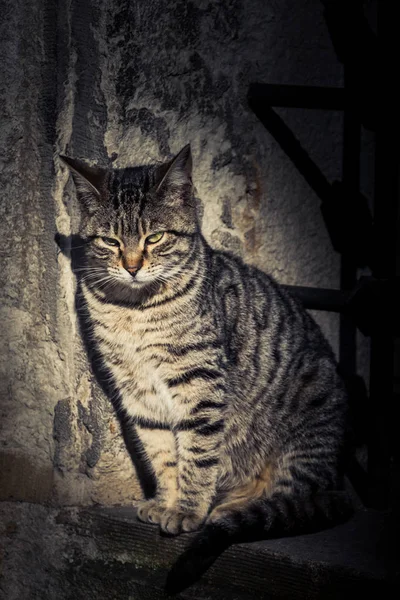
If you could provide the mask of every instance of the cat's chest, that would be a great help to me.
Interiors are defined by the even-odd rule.
[[[126,369],[146,371],[146,365],[161,372],[160,366],[165,353],[163,351],[167,341],[171,339],[171,332],[161,324],[155,323],[150,319],[127,310],[121,310],[114,313],[102,315],[100,319],[96,319],[96,334],[102,346],[103,354],[116,357]]]
[[[170,422],[176,414],[177,409],[176,402],[168,386],[167,382],[174,373],[174,367],[166,350],[168,343],[173,344],[174,334],[173,327],[165,327],[162,323],[136,312],[122,309],[96,315],[94,329],[95,334],[101,353],[119,388],[122,392],[124,406],[130,414],[147,418],[155,418],[163,422]]]

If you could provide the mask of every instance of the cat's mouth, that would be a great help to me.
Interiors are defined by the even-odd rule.
[[[169,273],[165,273],[158,269],[151,272],[140,270],[133,274],[125,270],[113,268],[109,269],[102,269],[99,267],[84,267],[77,270],[77,274],[91,287],[98,289],[104,294],[112,297],[116,297],[121,294],[125,295],[131,293],[135,294],[149,292],[154,293],[158,291],[166,285],[167,281],[170,281]]]
[[[134,275],[130,275],[130,277],[129,278],[123,277],[124,282],[126,282],[130,285],[133,285],[134,287],[141,286],[148,284],[153,284],[157,281],[157,277],[151,276],[146,276],[146,274],[141,274],[140,271],[138,273]]]
[[[135,287],[142,286],[153,286],[169,283],[177,276],[176,269],[170,269],[164,270],[157,267],[148,271],[140,269],[134,275],[128,274],[127,278],[124,272],[120,274],[125,282],[128,282],[128,285]]]
[[[131,278],[133,279],[127,283],[131,288],[136,289],[145,287],[150,285],[154,285],[157,281],[154,279],[150,279],[142,280],[135,278],[136,279]]]
[[[132,289],[142,289],[148,287],[160,286],[165,282],[164,278],[157,275],[149,275],[145,273],[141,273],[140,271],[134,275],[129,275],[127,278],[124,274],[116,278],[119,282]]]

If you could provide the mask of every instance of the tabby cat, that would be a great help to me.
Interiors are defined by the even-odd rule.
[[[80,291],[92,328],[92,336],[119,397],[119,412],[128,419],[140,444],[141,457],[156,483],[152,497],[138,503],[138,519],[159,525],[162,531],[173,534],[201,529],[191,548],[181,557],[169,576],[168,589],[175,592],[194,581],[231,542],[312,531],[348,516],[347,502],[341,503],[339,467],[344,435],[346,398],[331,349],[309,314],[269,276],[229,254],[211,249],[201,234],[193,192],[191,151],[189,144],[169,163],[116,170],[102,169],[62,156],[72,173],[82,211],[80,235],[84,245],[83,266],[77,269]]]

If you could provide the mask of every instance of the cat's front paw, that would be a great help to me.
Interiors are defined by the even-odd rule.
[[[137,503],[137,516],[140,521],[156,524],[160,524],[162,516],[165,511],[165,507],[159,500],[155,499],[151,499],[149,500],[141,501]]]
[[[194,531],[200,528],[206,518],[195,513],[183,512],[177,509],[167,509],[161,517],[160,528],[163,532],[173,535],[177,535],[180,533],[184,533]]]

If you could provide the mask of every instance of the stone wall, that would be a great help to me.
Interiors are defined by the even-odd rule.
[[[2,299],[1,316],[0,498],[64,504],[125,503],[140,493],[112,409],[91,375],[80,339],[74,305],[74,280],[67,257],[60,253],[54,240],[56,232],[67,236],[76,230],[78,216],[72,185],[58,159],[58,152],[120,167],[166,159],[188,142],[192,144],[195,183],[202,207],[204,233],[213,246],[237,252],[248,261],[274,274],[282,283],[336,288],[339,283],[339,258],[333,251],[319,212],[319,200],[247,106],[246,95],[250,81],[336,86],[342,83],[342,69],[335,56],[322,15],[322,4],[317,0],[227,0],[215,3],[209,0],[35,0],[6,0],[0,10],[0,139]],[[278,110],[330,181],[341,176],[342,115],[338,112]],[[318,314],[318,320],[337,349],[337,316]]]

